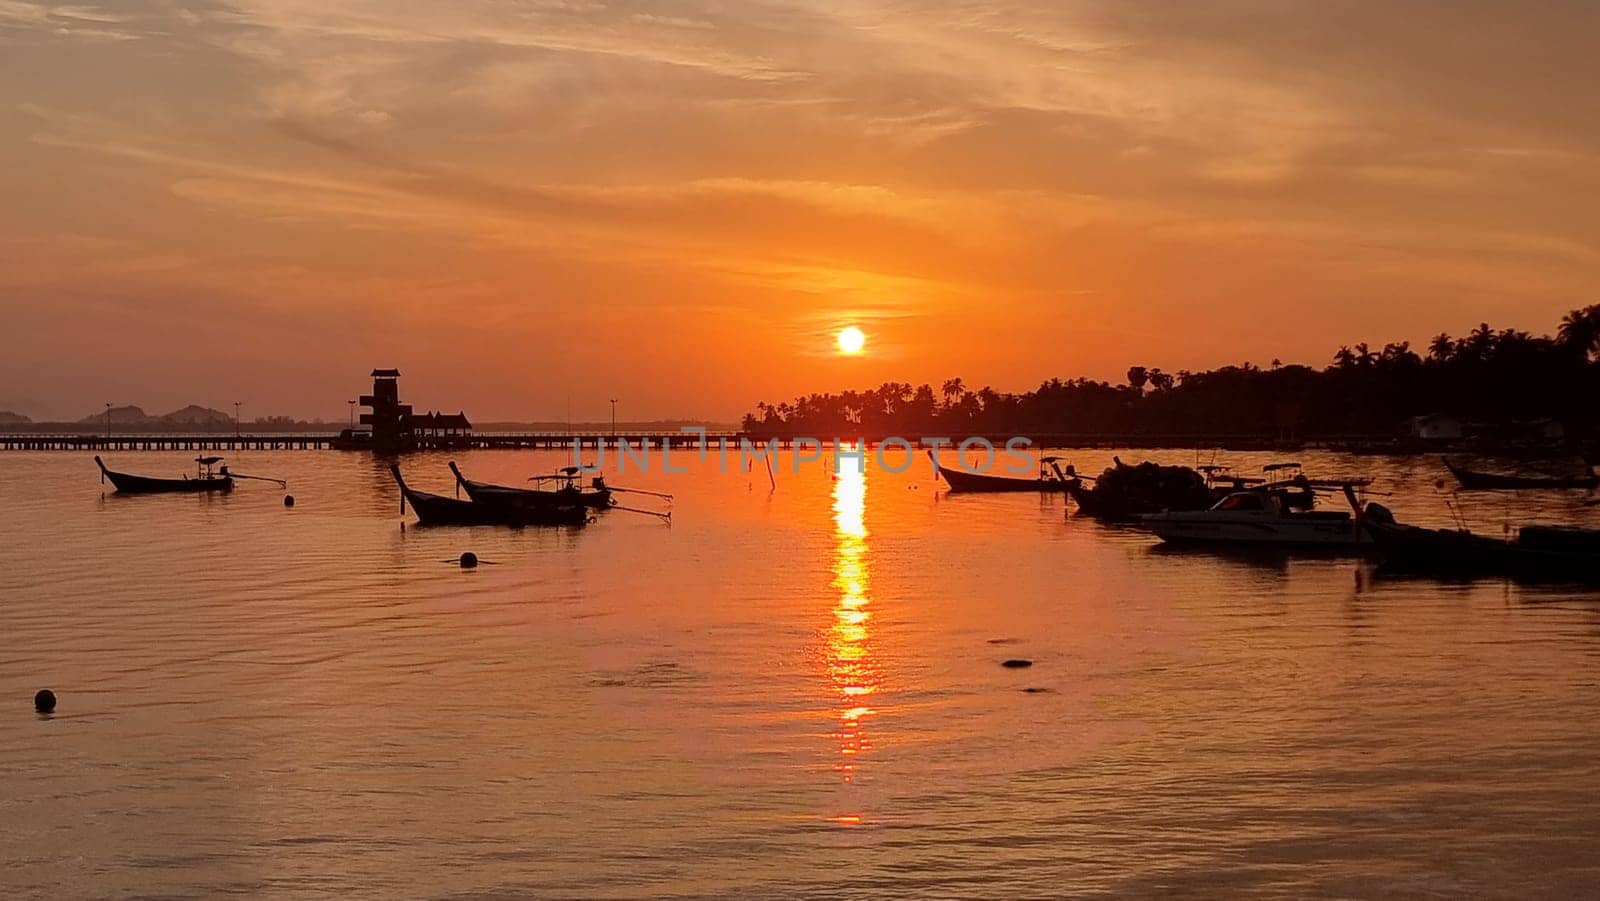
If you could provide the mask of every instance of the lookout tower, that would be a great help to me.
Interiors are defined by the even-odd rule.
[[[412,409],[410,405],[400,403],[398,391],[399,369],[374,369],[371,374],[374,381],[372,394],[360,396],[359,402],[362,406],[370,408],[371,412],[362,412],[359,422],[370,427],[373,446],[378,449],[401,450],[409,446],[414,440],[411,421]]]

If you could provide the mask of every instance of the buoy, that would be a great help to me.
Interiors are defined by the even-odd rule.
[[[1030,659],[1008,659],[1002,662],[1002,666],[1008,668],[1025,668],[1030,667],[1034,664]]]
[[[285,495],[283,502],[284,506],[292,508],[295,504],[295,499],[293,495]]]
[[[57,701],[55,694],[50,689],[41,689],[36,694],[34,700],[36,711],[43,713],[50,713],[55,709]]]
[[[459,561],[461,568],[466,569],[475,568],[478,564],[478,559],[475,553],[469,551],[461,554]]]

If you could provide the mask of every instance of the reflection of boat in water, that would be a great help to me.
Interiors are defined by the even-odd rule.
[[[588,521],[588,511],[580,506],[557,506],[519,507],[482,503],[423,492],[410,488],[405,481],[397,464],[391,464],[391,472],[401,492],[403,513],[408,502],[422,525],[499,525],[512,526],[565,525],[582,526]]]
[[[1231,493],[1205,511],[1176,511],[1140,516],[1139,524],[1168,543],[1358,551],[1373,544],[1361,526],[1361,506],[1354,489],[1363,482],[1340,480],[1311,480],[1300,476],[1289,482]],[[1352,512],[1307,509],[1300,499],[1303,493],[1340,487],[1351,506]]]
[[[213,472],[213,467],[222,461],[222,457],[208,456],[196,457],[197,473],[195,478],[186,477],[175,479],[148,477],[110,470],[104,463],[99,455],[93,458],[101,471],[103,479],[111,482],[118,493],[127,494],[229,492],[234,489],[234,479],[228,472],[226,466],[222,466],[219,472]]]
[[[481,482],[465,479],[454,460],[448,464],[460,488],[475,502],[509,506],[577,506],[595,509],[606,509],[613,506],[612,494],[601,476],[594,477],[591,489],[585,490],[576,481],[581,470],[574,466],[565,468],[558,474],[533,478],[538,487],[529,489]]]
[[[1058,457],[1041,457],[1037,476],[1033,478],[994,475],[969,471],[960,465],[952,468],[939,465],[936,455],[929,451],[936,473],[946,481],[951,492],[977,493],[1026,492],[1044,492],[1057,493],[1065,491],[1072,480],[1060,470]]]
[[[1600,486],[1600,477],[1591,466],[1585,464],[1583,473],[1566,475],[1548,474],[1519,474],[1487,473],[1466,468],[1460,461],[1445,457],[1442,462],[1455,477],[1463,489],[1470,490],[1561,489],[1573,488],[1582,489],[1593,489]]]
[[[1523,526],[1514,537],[1500,538],[1478,535],[1464,529],[1451,530],[1426,528],[1398,523],[1386,508],[1370,503],[1364,523],[1388,563],[1398,569],[1450,576],[1502,575],[1531,580],[1567,580],[1600,583],[1600,530],[1560,526]]]

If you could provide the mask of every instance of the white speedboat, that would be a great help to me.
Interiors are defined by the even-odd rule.
[[[1222,545],[1248,547],[1311,548],[1360,550],[1371,546],[1373,541],[1357,517],[1348,512],[1302,509],[1299,492],[1257,489],[1230,493],[1207,510],[1151,514],[1140,517],[1140,525],[1168,543]],[[1297,489],[1342,487],[1354,510],[1361,509],[1354,493],[1355,482],[1313,482],[1298,479]]]

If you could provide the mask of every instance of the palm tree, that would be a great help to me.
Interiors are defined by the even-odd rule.
[[[942,383],[942,394],[945,399],[945,405],[947,408],[953,406],[956,400],[960,398],[965,389],[964,382],[960,377],[947,380]]]
[[[1440,363],[1447,362],[1452,358],[1455,348],[1455,343],[1447,333],[1441,332],[1432,339],[1429,345],[1429,358]]]
[[[1494,331],[1486,322],[1482,322],[1463,340],[1462,345],[1458,350],[1465,350],[1471,358],[1481,361],[1487,359],[1494,347],[1496,335]]]
[[[1557,332],[1557,341],[1562,348],[1574,353],[1582,355],[1586,359],[1600,351],[1600,303],[1578,310],[1569,311],[1563,319]]]
[[[1357,361],[1357,357],[1348,346],[1341,346],[1334,355],[1334,362],[1338,369],[1349,369],[1354,367]]]
[[[1127,372],[1127,383],[1141,394],[1149,380],[1149,374],[1146,367],[1136,365],[1129,368]]]

